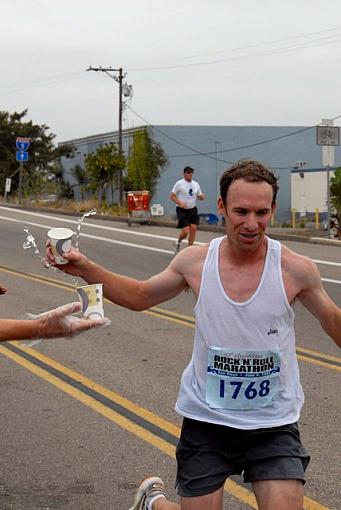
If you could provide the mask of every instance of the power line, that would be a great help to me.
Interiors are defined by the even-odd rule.
[[[303,41],[294,45],[281,47],[256,53],[223,58],[215,60],[210,60],[198,62],[168,65],[164,65],[153,67],[143,67],[129,68],[129,72],[136,71],[143,71],[166,70],[181,68],[187,68],[231,62],[242,60],[245,60],[256,57],[262,57],[275,54],[281,54],[317,46],[322,46],[328,44],[333,44],[341,41],[339,40],[340,33],[333,36],[329,36],[309,41]],[[241,51],[237,49],[233,49],[229,51]],[[254,45],[249,47],[251,48],[259,45]]]
[[[84,74],[83,70],[80,72],[68,73],[61,75],[57,76],[53,76],[41,79],[24,81],[24,82],[21,81],[19,86],[14,85],[10,85],[10,89],[6,90],[6,89],[0,86],[1,93],[6,94],[14,93],[36,88],[50,86],[59,83],[63,82],[72,81],[76,78],[81,78]]]
[[[160,70],[165,69],[174,69],[178,67],[189,67],[222,63],[226,62],[270,55],[276,53],[285,53],[299,49],[303,49],[315,45],[321,41],[327,41],[322,44],[331,44],[340,41],[336,38],[341,34],[337,34],[309,41],[303,41],[297,45],[280,48],[276,48],[262,53],[233,57],[211,61],[198,62],[187,64],[180,64],[171,66],[149,67],[142,67],[127,69],[131,71]],[[204,54],[199,54],[160,61],[164,63],[171,61],[187,60],[195,58],[199,58],[222,54],[228,52],[235,53],[235,52],[248,50],[290,41],[312,37],[333,32],[337,32],[341,30],[341,26],[336,27],[323,30],[279,39],[270,41],[266,41],[258,43],[234,48],[227,50],[221,50]],[[33,80],[21,81],[18,85],[14,83],[9,85],[10,88],[0,87],[2,93],[9,94],[24,91],[28,89],[50,86],[61,82],[72,81],[74,78],[83,76],[83,71],[79,71]]]
[[[227,163],[232,164],[233,162],[218,158],[212,156],[212,154],[221,154],[235,151],[262,145],[290,137],[298,134],[315,128],[322,124],[320,123],[316,124],[308,127],[293,131],[284,135],[279,136],[264,140],[258,142],[237,147],[230,148],[217,151],[203,152],[199,151],[181,142],[173,137],[169,135],[159,128],[152,124],[142,116],[129,106],[128,107],[133,113],[147,124],[167,138],[171,140],[177,144],[194,152],[187,154],[166,155],[170,158],[177,157],[200,156],[208,157],[210,159]],[[330,120],[334,120],[341,118],[341,115],[337,115]],[[292,167],[273,167],[279,169],[287,169]]]
[[[131,106],[127,107],[138,117],[155,130],[159,132],[164,136],[179,145],[194,152],[194,155],[199,155],[204,156],[210,159],[223,162],[230,164],[234,163],[230,161],[228,161],[210,156],[210,153],[203,153],[181,142],[173,137],[169,135],[159,128],[154,125],[153,125],[143,117],[136,112]],[[181,155],[186,157],[189,155],[187,154],[186,154]],[[171,157],[173,156],[168,156]]]
[[[224,53],[229,52],[234,52],[246,50],[256,48],[263,46],[267,46],[292,40],[304,38],[341,30],[341,25],[336,27],[327,29],[314,32],[310,32],[303,34],[293,36],[274,40],[270,41],[265,41],[249,45],[228,49],[221,50],[202,54],[196,54],[187,56],[175,57],[171,59],[161,60],[154,61],[143,64],[148,66],[153,64],[164,63],[175,61],[187,60],[195,58],[200,58],[207,57]]]

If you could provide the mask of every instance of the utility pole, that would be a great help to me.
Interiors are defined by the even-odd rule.
[[[20,166],[19,167],[19,188],[18,201],[20,206],[22,202],[22,189],[23,171],[24,167],[23,162],[28,160],[28,153],[27,151],[30,146],[30,139],[25,137],[16,137],[16,161],[19,161]]]
[[[116,69],[111,67],[103,68],[102,66],[96,67],[89,66],[88,71],[100,71],[105,73],[111,78],[118,82],[119,86],[119,105],[118,128],[118,142],[119,154],[122,155],[123,154],[122,141],[122,121],[123,101],[122,97],[123,93],[123,80],[126,75],[123,71],[122,67]],[[123,203],[123,173],[121,168],[119,171],[119,202],[121,206]],[[118,72],[118,75],[110,74],[113,72]]]

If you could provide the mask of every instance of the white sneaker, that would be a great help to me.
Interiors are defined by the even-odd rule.
[[[178,241],[177,240],[174,244],[174,253],[176,254],[180,251],[181,243]]]
[[[142,481],[137,491],[134,504],[129,510],[147,510],[147,506],[149,501],[156,496],[161,496],[166,497],[163,481],[158,477],[148,477]]]

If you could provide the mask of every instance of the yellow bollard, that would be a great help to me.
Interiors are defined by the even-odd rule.
[[[292,211],[292,228],[295,228],[296,226],[296,211],[297,213],[296,209],[293,208]]]
[[[317,207],[315,210],[315,229],[318,230],[319,230],[320,226],[319,221],[319,210]]]

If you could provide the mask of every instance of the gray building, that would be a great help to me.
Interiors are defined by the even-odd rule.
[[[291,219],[291,171],[299,161],[306,161],[303,171],[312,168],[320,168],[322,164],[321,146],[316,145],[316,127],[282,126],[164,126],[147,127],[154,140],[160,144],[168,157],[170,163],[161,174],[151,203],[160,204],[164,207],[165,216],[174,216],[175,206],[168,198],[174,184],[182,175],[183,168],[188,165],[195,169],[194,177],[200,184],[207,200],[198,203],[199,213],[217,213],[216,205],[218,193],[219,179],[224,170],[240,159],[257,159],[273,169],[278,176],[280,188],[277,203],[276,221],[281,222]],[[69,170],[77,164],[83,165],[85,155],[95,150],[100,145],[118,141],[118,132],[111,132],[63,142],[59,145],[72,143],[78,148],[73,159],[63,157],[62,162],[65,173],[64,177],[71,184],[75,184]],[[142,127],[123,131],[123,149],[127,154],[133,134]],[[341,165],[341,148],[335,147],[335,166]],[[118,193],[114,194],[113,201],[118,201]],[[76,199],[80,196],[76,194]]]

